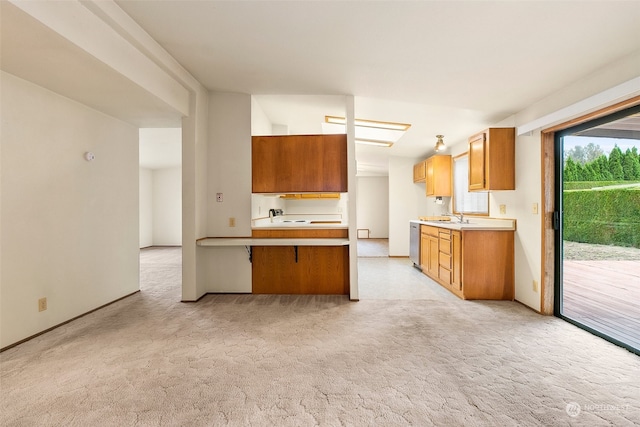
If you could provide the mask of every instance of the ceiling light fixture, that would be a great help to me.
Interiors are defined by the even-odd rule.
[[[445,144],[442,139],[445,136],[441,135],[436,135],[437,141],[435,147],[435,151],[438,152],[442,150],[446,149]]]
[[[367,127],[391,130],[406,131],[411,127],[411,124],[402,123],[394,122],[389,122],[369,120],[359,119],[355,119],[354,124],[356,126],[363,127]],[[325,122],[329,123],[345,125],[347,120],[343,117],[333,116],[325,116]]]
[[[386,147],[390,147],[394,144],[392,143],[394,142],[369,139],[364,139],[356,138],[355,141],[356,143],[366,145],[381,146]]]
[[[390,147],[401,138],[404,134],[411,126],[410,124],[393,122],[387,122],[359,119],[355,119],[354,123],[355,131],[355,143],[360,144],[382,147]],[[323,131],[326,133],[330,126],[346,126],[346,121],[345,117],[335,116],[325,116],[325,122],[323,125]]]

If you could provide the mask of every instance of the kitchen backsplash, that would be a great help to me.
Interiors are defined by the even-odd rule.
[[[314,218],[325,217],[333,219],[344,219],[348,218],[348,194],[342,193],[339,198],[298,199],[285,199],[275,195],[252,194],[252,220],[264,218],[269,218],[269,209],[282,209],[285,216],[295,219],[306,219],[306,217],[310,217]]]
[[[427,197],[427,202],[424,206],[424,211],[419,211],[419,216],[440,216],[451,212],[451,197],[442,197],[440,201],[437,200],[436,197]]]

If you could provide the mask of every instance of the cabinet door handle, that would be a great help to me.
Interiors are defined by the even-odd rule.
[[[296,263],[298,263],[298,246],[294,246],[295,260]]]

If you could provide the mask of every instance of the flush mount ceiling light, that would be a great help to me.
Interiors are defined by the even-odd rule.
[[[389,122],[369,120],[359,119],[355,119],[354,123],[356,127],[368,127],[382,129],[401,131],[407,131],[411,126],[411,124],[400,123],[396,122]],[[347,120],[343,117],[333,116],[325,116],[325,122],[329,123],[345,125]]]
[[[359,144],[368,145],[378,146],[391,147],[394,143],[389,141],[384,141],[368,139],[363,139],[357,138],[356,137],[355,142]]]
[[[384,147],[390,147],[402,137],[402,136],[411,126],[410,124],[394,122],[389,122],[359,119],[354,119],[355,131],[355,142],[359,144],[370,145]],[[346,125],[346,121],[345,117],[333,116],[325,116],[325,123],[329,126],[334,125],[338,125],[342,126]]]
[[[435,151],[438,152],[442,150],[446,149],[445,144],[442,139],[445,136],[441,135],[436,135],[437,141],[435,147]]]

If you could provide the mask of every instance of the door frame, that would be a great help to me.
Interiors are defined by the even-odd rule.
[[[557,155],[555,151],[555,134],[560,131],[640,104],[640,95],[631,98],[562,123],[541,131],[541,166],[542,170],[541,177],[541,238],[542,242],[541,267],[541,290],[540,313],[547,315],[554,315],[554,302],[556,262],[555,253],[555,230],[553,222],[553,218],[556,207],[556,190],[555,161]]]

